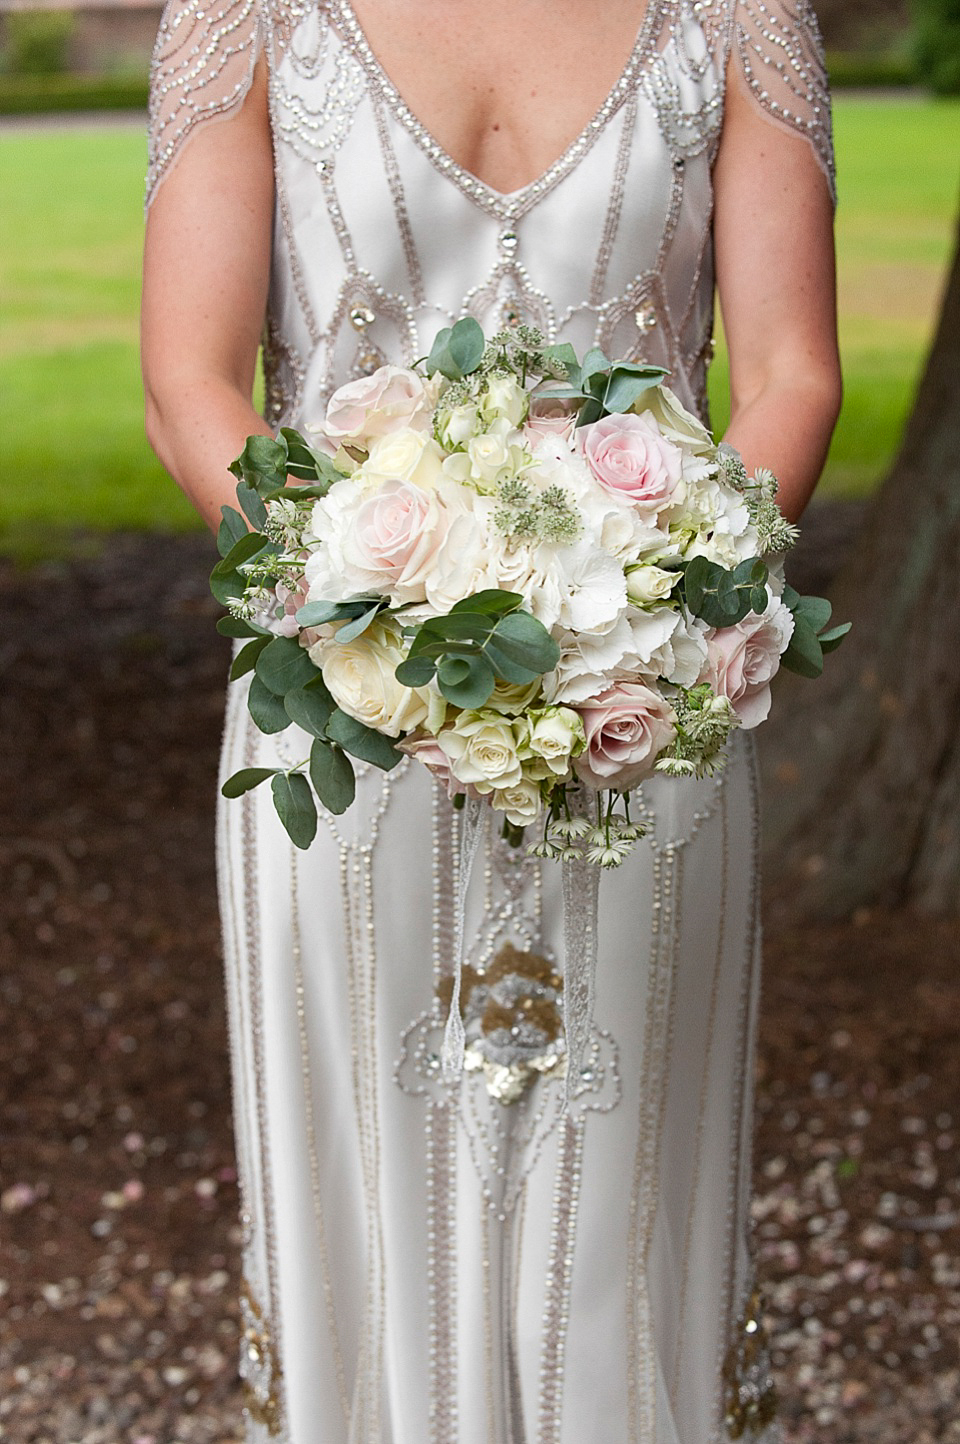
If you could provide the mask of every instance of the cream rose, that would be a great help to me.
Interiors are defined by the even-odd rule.
[[[379,439],[372,444],[368,458],[354,473],[354,481],[362,485],[379,485],[388,480],[403,480],[426,489],[435,486],[442,476],[442,450],[431,437],[410,428],[404,428]]]
[[[640,683],[618,682],[578,708],[583,721],[587,748],[574,764],[578,776],[598,788],[629,789],[653,773],[657,754],[675,738],[676,713],[660,694]]]
[[[335,638],[319,642],[309,649],[311,660],[321,667],[325,684],[341,710],[368,726],[393,737],[416,728],[426,720],[429,702],[421,691],[402,686],[394,672],[405,656],[395,633],[385,624],[374,622],[363,634],[348,643],[338,643]]]
[[[542,806],[539,786],[536,782],[524,776],[519,781],[507,787],[493,789],[490,802],[498,810],[503,812],[511,823],[519,827],[524,827],[534,822],[541,812]]]
[[[515,733],[509,721],[501,715],[485,711],[467,710],[460,713],[452,726],[443,730],[436,739],[449,760],[452,773],[460,782],[472,786],[481,796],[495,788],[513,787],[521,780],[522,772]]]
[[[635,605],[642,607],[661,602],[668,598],[679,577],[679,572],[660,568],[652,564],[639,564],[627,568],[626,574],[627,596]]]
[[[367,448],[371,442],[401,428],[428,429],[430,421],[430,400],[421,379],[411,370],[388,365],[379,368],[371,375],[348,382],[333,393],[328,404],[323,430],[333,443],[340,444],[347,443]]]
[[[584,728],[579,714],[571,708],[555,706],[538,710],[529,715],[529,731],[521,751],[525,764],[532,758],[543,766],[525,767],[526,774],[564,776],[568,773],[572,757],[580,755],[586,744]]]
[[[685,408],[670,388],[661,385],[644,391],[631,408],[632,414],[640,415],[647,414],[655,421],[660,432],[667,440],[694,452],[699,456],[713,455],[715,448],[713,440],[709,432],[699,419]]]
[[[488,380],[485,389],[480,398],[480,407],[483,420],[488,425],[500,419],[504,420],[512,427],[519,427],[526,417],[529,407],[529,394],[513,375],[491,375]]]
[[[608,415],[581,429],[580,440],[584,455],[596,480],[609,491],[648,515],[655,515],[681,499],[683,462],[681,449],[662,435],[652,415]]]

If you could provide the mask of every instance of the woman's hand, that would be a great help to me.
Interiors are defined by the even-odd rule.
[[[235,502],[235,483],[227,469],[250,433],[272,434],[253,407],[251,398],[268,289],[274,189],[273,162],[267,107],[265,61],[260,56],[250,91],[239,110],[216,124],[201,127],[189,140],[153,200],[146,227],[141,324],[141,345],[147,436],[157,456],[213,530],[217,530],[221,505]]]
[[[765,116],[746,90],[735,58],[730,67],[724,128],[714,170],[715,202],[714,234],[718,289],[730,358],[731,420],[726,439],[742,453],[749,472],[759,464],[773,469],[780,483],[778,502],[789,521],[798,520],[820,476],[842,399],[837,339],[836,288],[832,204],[826,179],[807,140]]]

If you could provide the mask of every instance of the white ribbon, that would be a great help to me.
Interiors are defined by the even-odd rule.
[[[460,842],[455,921],[453,972],[453,986],[449,1011],[445,1027],[441,1053],[442,1068],[445,1079],[455,1081],[462,1073],[464,1064],[465,1036],[460,1007],[460,1000],[465,934],[465,920],[467,896],[474,863],[486,822],[486,808],[480,799],[467,798],[461,814]]]
[[[567,1052],[565,1111],[569,1112],[579,1087],[585,1052],[592,1034],[597,947],[600,867],[581,859],[562,861],[562,888],[564,959],[563,1016]]]

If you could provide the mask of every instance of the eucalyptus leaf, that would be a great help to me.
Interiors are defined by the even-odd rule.
[[[494,636],[484,645],[484,654],[492,666],[497,677],[509,685],[525,686],[541,673],[536,669],[519,663],[512,657],[498,647]]]
[[[846,622],[819,634],[818,639],[823,653],[827,653],[836,649],[844,637],[851,629],[852,623]]]
[[[653,375],[645,374],[638,368],[633,370],[617,366],[611,373],[603,398],[604,409],[609,413],[625,413],[648,390],[656,386],[664,373],[659,371]]]
[[[566,373],[568,379],[573,381],[575,376],[579,382],[580,368],[575,349],[569,342],[565,342],[543,348],[542,355],[545,361],[562,368]]]
[[[503,589],[486,589],[468,596],[455,603],[447,615],[452,615],[463,611],[472,612],[487,612],[494,614],[514,611],[522,605],[523,599],[520,594]]]
[[[234,545],[242,539],[249,531],[243,515],[232,507],[225,505],[221,507],[222,520],[217,535],[217,546],[221,558],[226,557]]]
[[[427,685],[432,679],[436,670],[436,663],[434,659],[421,655],[409,657],[399,664],[395,671],[396,678],[404,685],[410,687],[421,687]]]
[[[256,659],[256,672],[266,687],[280,697],[292,689],[304,686],[317,676],[318,670],[296,638],[274,637]]]
[[[247,768],[239,771],[226,780],[221,788],[221,794],[226,798],[234,799],[254,788],[267,779],[276,775],[278,769],[272,768]]]
[[[283,731],[290,725],[291,719],[284,705],[284,700],[269,690],[255,674],[251,681],[248,696],[248,709],[253,720],[259,730],[267,734],[275,734]]]
[[[458,654],[444,658],[437,670],[437,683],[444,697],[457,707],[473,709],[482,707],[488,700],[494,689],[496,680],[494,669],[485,656],[478,654]]]
[[[477,369],[483,357],[485,346],[485,338],[482,328],[475,318],[467,316],[458,320],[454,325],[447,343],[447,353],[462,376],[469,375]]]
[[[244,481],[240,481],[236,488],[238,503],[254,530],[262,531],[267,519],[266,509],[263,501],[257,491]]]
[[[804,676],[812,678],[818,677],[823,672],[823,655],[822,648],[814,630],[802,616],[795,615],[795,627],[789,644],[781,659],[781,665]]]
[[[354,801],[356,788],[354,771],[349,759],[342,749],[319,738],[312,744],[309,767],[311,780],[321,803],[332,813],[339,815],[345,812]]]
[[[247,638],[257,636],[269,636],[268,630],[255,623],[229,614],[219,618],[216,624],[216,629],[220,635],[232,638]]]
[[[373,622],[381,608],[379,604],[370,608],[338,628],[333,641],[344,644],[353,640],[364,632]]]
[[[403,754],[397,751],[393,741],[381,733],[368,727],[337,708],[331,716],[326,729],[327,736],[342,747],[345,751],[386,771],[392,770],[402,759]]]
[[[315,801],[306,777],[297,772],[285,773],[281,772],[274,776],[271,784],[275,806],[281,821],[294,845],[302,850],[308,848],[317,832],[317,813]]]
[[[320,494],[324,494],[331,484],[336,480],[342,479],[342,474],[333,464],[329,456],[311,447],[299,432],[291,428],[280,428],[280,434],[287,445],[287,473],[302,481],[313,483],[318,482],[325,483]],[[290,488],[291,493],[295,494],[302,488]],[[304,490],[313,490],[311,486]]]
[[[514,661],[539,673],[550,671],[557,664],[560,654],[559,646],[544,626],[528,612],[517,611],[502,618],[498,623],[493,636],[496,646]]]
[[[832,612],[832,606],[828,599],[814,596],[802,596],[794,610],[794,618],[801,617],[808,623],[815,633],[819,633],[829,623]]]
[[[378,594],[367,594],[338,601],[322,600],[305,603],[296,613],[296,620],[301,627],[316,626],[361,616],[372,607],[382,605],[384,599]]]
[[[587,351],[580,366],[581,378],[581,384],[585,384],[595,375],[609,372],[611,364],[602,349],[595,347]]]
[[[335,704],[323,680],[322,675],[318,674],[312,681],[305,686],[289,690],[283,698],[283,705],[290,719],[304,730],[318,737],[324,735],[327,724],[335,708]]]
[[[243,597],[246,584],[244,577],[237,571],[232,571],[224,575],[218,575],[215,569],[210,578],[210,589],[215,598],[224,606],[229,606],[230,602],[239,601]]]
[[[249,436],[239,457],[228,468],[234,475],[258,492],[263,484],[274,485],[285,481],[287,465],[287,446],[284,440],[257,434]]]
[[[267,544],[266,539],[259,533],[245,530],[243,536],[237,540],[226,555],[215,565],[212,576],[225,577],[263,550]]]
[[[438,371],[442,371],[441,362],[447,362],[447,344],[452,333],[452,327],[444,327],[437,333],[426,361],[427,376],[432,376]]]
[[[236,680],[253,669],[260,654],[271,641],[271,637],[267,635],[256,637],[245,645],[237,654],[232,663],[229,675],[231,681]]]

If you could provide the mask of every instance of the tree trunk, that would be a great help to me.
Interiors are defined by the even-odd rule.
[[[761,730],[767,871],[774,897],[799,916],[848,914],[859,906],[909,904],[926,913],[960,914],[960,246],[958,242],[937,331],[899,455],[876,500],[854,554],[832,589],[835,620],[853,620],[854,629],[838,651],[827,657],[824,679],[814,683],[790,676],[781,679],[772,722]]]

